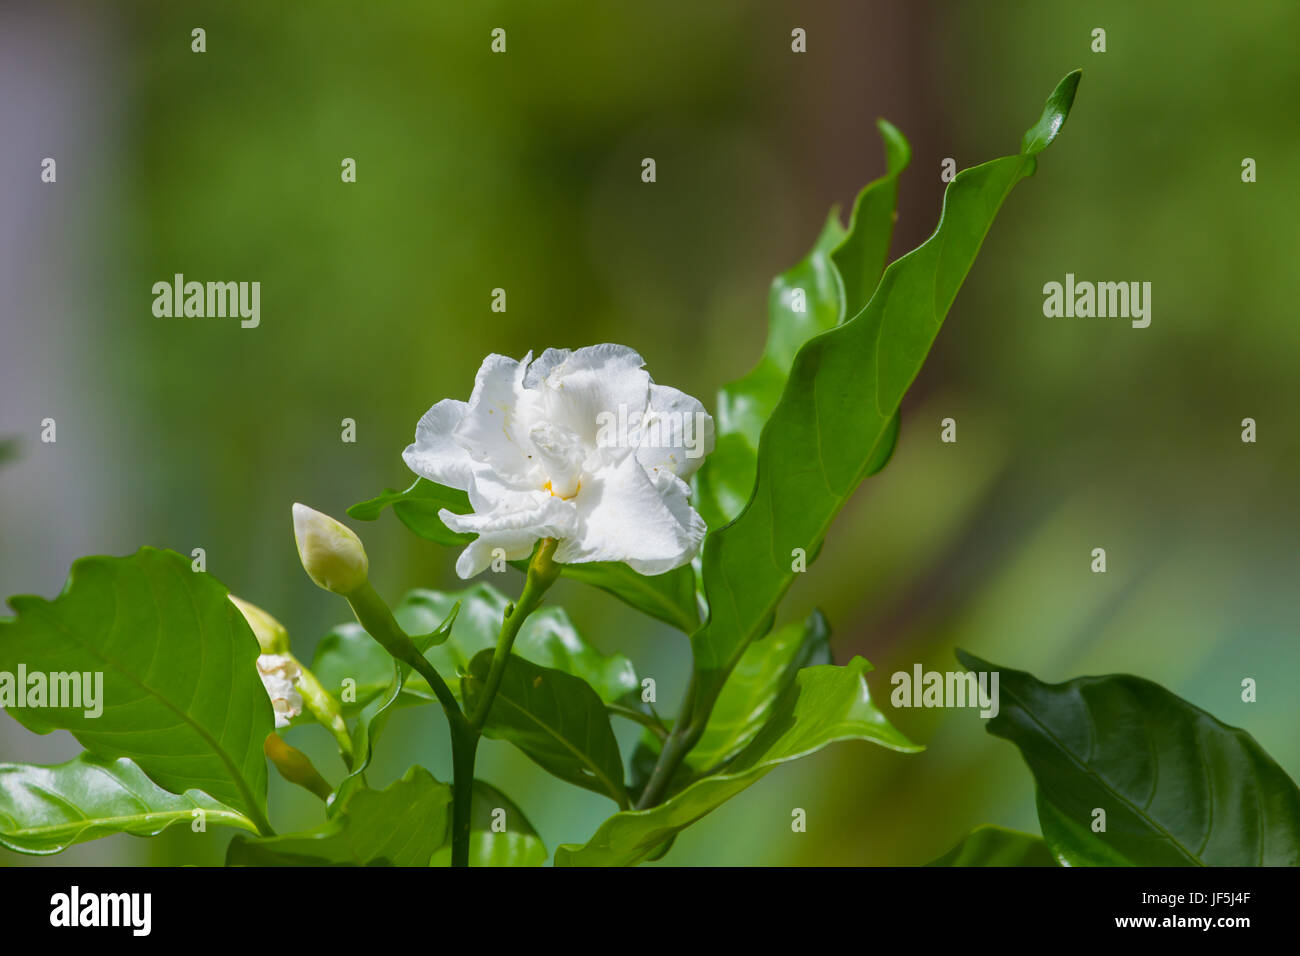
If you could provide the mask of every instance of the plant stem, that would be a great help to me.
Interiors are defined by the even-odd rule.
[[[307,708],[321,725],[326,727],[335,738],[342,759],[349,771],[352,769],[353,759],[352,741],[343,717],[340,703],[323,686],[312,672],[295,657],[293,659],[300,672],[295,684],[301,695]]]
[[[618,703],[607,702],[605,706],[610,714],[622,717],[645,726],[661,740],[666,740],[669,735],[669,731],[657,717]]]
[[[702,713],[698,713],[698,688],[694,676],[692,676],[680,714],[662,748],[656,764],[636,806],[638,810],[651,808],[661,801],[674,774],[684,758],[698,741],[707,722],[712,704],[708,703]]]
[[[486,720],[500,685],[512,646],[524,621],[540,604],[544,593],[559,576],[562,567],[551,559],[559,543],[554,539],[544,539],[529,565],[524,587],[518,601],[512,606],[507,608],[483,690],[476,703],[469,720],[476,731],[481,730]]]
[[[478,732],[467,720],[450,689],[436,669],[422,654],[396,621],[387,605],[370,584],[366,583],[346,596],[358,620],[370,635],[398,661],[408,665],[426,679],[442,707],[449,725],[452,748],[453,772],[452,866],[468,866],[471,821],[473,774]]]
[[[428,681],[448,720],[452,751],[453,777],[452,867],[469,866],[474,774],[478,741],[503,677],[512,646],[526,618],[539,606],[546,591],[560,575],[561,567],[551,559],[559,542],[549,538],[542,541],[529,566],[524,587],[518,602],[507,609],[499,635],[490,670],[482,693],[475,704],[472,717],[467,718],[445,681],[396,621],[387,605],[368,582],[346,596],[358,620],[370,635],[397,660],[410,666]]]

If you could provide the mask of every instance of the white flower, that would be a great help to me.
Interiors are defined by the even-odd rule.
[[[285,654],[262,654],[257,661],[258,673],[271,700],[275,717],[275,728],[287,727],[292,718],[302,713],[303,700],[294,683],[302,672],[292,656]]]
[[[527,557],[540,538],[560,539],[553,559],[561,563],[624,562],[642,574],[659,574],[689,562],[697,552],[706,530],[702,518],[691,508],[687,480],[714,446],[714,423],[699,401],[673,388],[653,384],[640,355],[627,347],[605,344],[572,351],[548,349],[534,362],[530,353],[520,362],[494,353],[482,362],[469,403],[446,398],[432,407],[418,422],[415,442],[404,451],[404,461],[418,476],[468,492],[473,513],[459,516],[443,508],[439,516],[452,531],[478,535],[457,560],[457,574],[468,579],[488,567],[498,547],[509,561]]]
[[[314,582],[322,588],[346,596],[367,582],[368,574],[368,559],[360,540],[354,532],[333,518],[299,503],[292,506],[295,537],[303,566]]]

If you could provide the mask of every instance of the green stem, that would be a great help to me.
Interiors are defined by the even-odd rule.
[[[340,703],[319,681],[307,667],[294,658],[300,672],[295,684],[304,701],[305,705],[319,723],[326,727],[335,738],[342,758],[348,770],[352,770],[353,758],[352,741],[344,720]]]
[[[469,866],[474,774],[478,741],[503,677],[512,646],[524,621],[540,605],[544,593],[559,576],[562,567],[552,560],[558,541],[544,538],[529,566],[523,591],[517,603],[509,607],[504,618],[485,687],[474,708],[472,717],[467,718],[445,681],[396,621],[387,605],[368,582],[346,596],[358,620],[370,635],[397,660],[410,666],[428,681],[448,720],[452,750],[453,778],[452,867]]]
[[[549,538],[543,540],[529,565],[525,585],[518,601],[507,609],[498,638],[490,668],[485,684],[469,719],[476,731],[481,730],[487,718],[503,677],[512,646],[524,621],[540,605],[544,593],[559,576],[562,567],[551,560],[559,542]]]
[[[658,759],[636,805],[638,810],[651,808],[661,801],[673,776],[683,760],[699,739],[707,723],[712,704],[707,702],[702,712],[699,707],[698,686],[693,675],[680,714],[662,748]]]
[[[619,716],[642,725],[651,731],[661,740],[666,740],[670,733],[660,720],[655,716],[618,703],[607,702],[605,706],[608,712],[612,715]]]
[[[452,728],[451,737],[453,774],[452,867],[468,867],[470,846],[476,752],[480,733],[465,723]]]
[[[368,582],[346,596],[358,620],[366,631],[397,660],[411,667],[428,681],[448,720],[452,745],[453,777],[452,866],[468,866],[472,802],[473,773],[478,732],[465,717],[451,690],[436,669],[422,654],[396,621],[387,605]]]

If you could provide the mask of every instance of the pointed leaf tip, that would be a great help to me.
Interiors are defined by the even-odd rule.
[[[1069,115],[1081,75],[1083,70],[1077,69],[1064,77],[1047,100],[1042,114],[1037,123],[1026,132],[1022,140],[1020,152],[1025,155],[1035,156],[1043,151],[1056,138]]]

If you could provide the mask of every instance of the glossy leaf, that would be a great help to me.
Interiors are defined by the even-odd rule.
[[[405,490],[387,489],[379,496],[353,505],[347,509],[348,516],[357,520],[376,521],[385,508],[391,508],[400,521],[418,536],[446,546],[463,546],[473,540],[474,535],[453,532],[439,519],[439,511],[444,508],[460,515],[471,510],[467,493],[441,485],[423,478],[417,478],[415,482]]]
[[[512,654],[482,732],[490,738],[508,740],[536,763],[558,778],[607,796],[624,806],[628,803],[619,751],[603,701],[584,680],[561,671],[540,666]],[[472,711],[490,669],[493,652],[490,648],[477,654],[469,663],[468,672],[462,681],[462,695]]]
[[[273,728],[272,709],[255,667],[260,647],[241,613],[227,598],[227,590],[213,576],[191,570],[190,560],[172,552],[145,548],[126,558],[90,557],[74,562],[64,591],[53,602],[28,595],[9,599],[18,617],[0,621],[0,672],[78,672],[103,673],[102,714],[88,717],[83,707],[7,708],[10,715],[38,734],[66,728],[93,754],[109,759],[129,757],[158,785],[175,794],[197,789],[255,821],[264,822],[267,780],[263,741]]]
[[[55,854],[71,845],[118,833],[152,837],[176,822],[189,823],[200,809],[207,824],[235,827],[257,832],[253,821],[195,789],[177,796],[158,787],[138,766],[123,757],[113,761],[85,753],[63,764],[47,767],[0,762],[0,845],[29,854]]]
[[[803,260],[774,280],[769,295],[768,338],[758,365],[739,380],[724,387],[719,393],[716,448],[701,469],[696,480],[697,506],[711,531],[720,528],[742,511],[754,487],[761,431],[780,399],[797,352],[812,337],[834,327],[861,310],[875,288],[886,261],[894,225],[899,176],[910,160],[910,147],[898,129],[882,120],[878,125],[885,144],[887,174],[864,188],[857,197],[847,232],[840,223],[838,210],[832,210],[812,250]]]
[[[792,582],[795,548],[814,555],[832,521],[887,448],[900,402],[919,370],[1001,204],[1017,182],[1034,172],[1035,156],[1029,153],[998,159],[960,173],[947,188],[939,225],[928,241],[887,267],[869,304],[854,318],[809,340],[798,352],[780,401],[763,429],[756,486],[740,517],[707,537],[701,565],[710,618],[692,637],[700,699],[706,704],[715,696],[747,645],[769,627],[775,609]],[[1057,91],[1047,106],[1060,123],[1069,104]],[[1061,86],[1074,89],[1069,78]]]
[[[699,625],[699,613],[694,574],[690,567],[682,567],[653,577],[639,574],[625,564],[605,562],[566,565],[565,576],[605,590],[634,608],[687,633]],[[448,546],[464,546],[475,536],[451,532],[437,515],[440,508],[447,508],[458,515],[471,511],[467,494],[421,478],[404,491],[387,490],[379,496],[348,508],[348,515],[359,520],[376,520],[386,507],[391,507],[403,523],[420,537]],[[528,561],[510,562],[523,571]]]
[[[469,865],[475,867],[536,867],[544,864],[548,855],[545,845],[522,811],[500,790],[481,780],[475,780],[470,842]],[[433,854],[430,866],[451,866],[451,845],[449,840]],[[498,811],[504,811],[504,830],[496,833],[494,825]]]
[[[487,584],[475,584],[461,591],[443,592],[420,589],[409,592],[394,609],[395,617],[407,633],[422,634],[436,629],[458,603],[461,608],[449,639],[427,650],[426,656],[457,694],[460,676],[474,656],[485,648],[494,648],[508,602],[505,596]],[[513,647],[515,654],[542,666],[555,668],[583,679],[607,702],[615,702],[640,686],[630,661],[620,654],[602,654],[579,634],[561,607],[542,607],[525,621]],[[384,691],[392,680],[392,658],[353,621],[335,628],[320,641],[312,668],[325,687],[339,695],[345,677],[357,680],[357,703],[362,705]],[[405,680],[401,703],[433,700],[433,692],[425,679],[414,673]]]
[[[835,741],[866,740],[903,753],[921,750],[890,725],[871,700],[864,676],[871,666],[859,656],[845,666],[822,665],[801,669],[760,733],[722,773],[700,779],[652,809],[620,812],[607,819],[585,845],[563,845],[557,849],[555,865],[630,865],[651,858],[664,843],[781,764],[815,752]]]
[[[1300,789],[1247,732],[1230,726],[1152,682],[1129,675],[1084,677],[1059,684],[1045,684],[1027,673],[1002,668],[960,651],[959,658],[970,671],[999,672],[1000,713],[989,721],[987,731],[1016,743],[1037,782],[1040,825],[1053,854],[1066,865],[1217,866],[1300,865]],[[1092,832],[1093,814],[1098,807],[1106,812],[1106,832]]]
[[[750,644],[726,682],[700,739],[688,756],[686,763],[697,771],[705,771],[732,758],[755,738],[770,718],[784,692],[794,681],[799,670],[805,667],[832,663],[829,647],[830,630],[821,612],[815,612],[804,622],[790,624]]]
[[[236,836],[227,850],[227,866],[425,866],[446,839],[450,828],[451,788],[437,781],[422,767],[413,767],[398,781],[383,790],[359,790],[351,796],[339,814],[319,827],[300,833],[255,839]]]
[[[800,668],[832,663],[829,647],[830,631],[823,615],[817,610],[805,622],[795,622],[778,629],[749,645],[737,666],[730,675],[713,709],[701,738],[688,755],[669,789],[674,793],[699,774],[716,771],[751,742],[770,718],[781,697],[794,681]],[[632,758],[634,789],[639,791],[653,766],[660,749],[659,739],[647,731]]]
[[[933,867],[1052,867],[1058,865],[1041,837],[992,825],[982,825],[972,830],[962,841],[942,856],[926,865]]]

